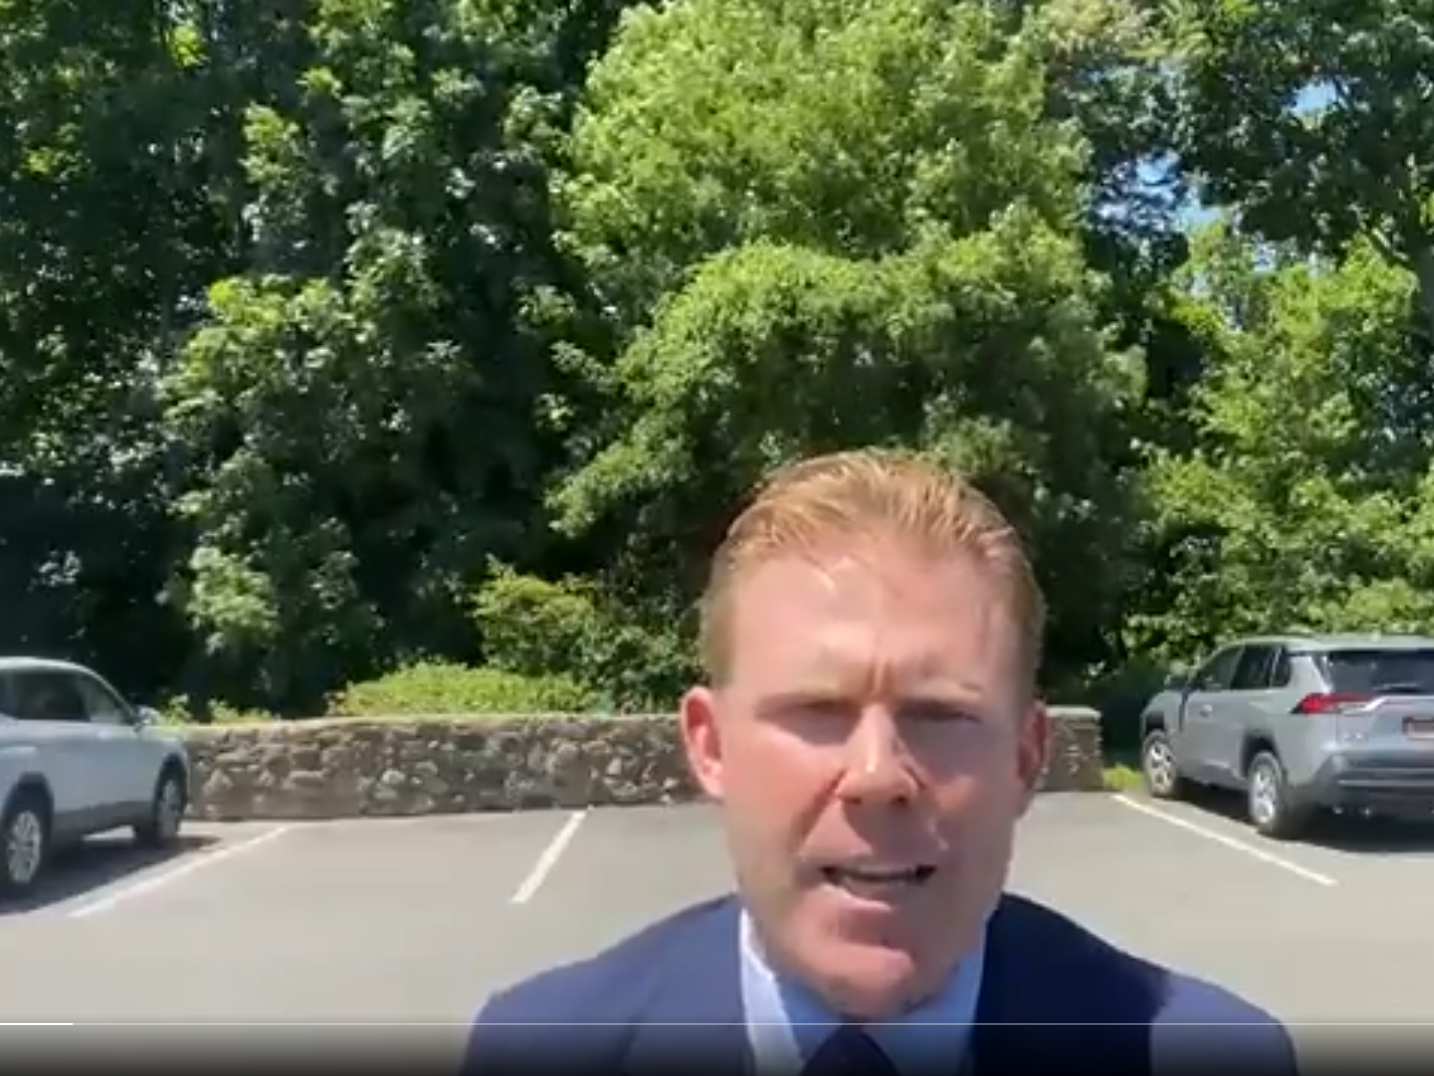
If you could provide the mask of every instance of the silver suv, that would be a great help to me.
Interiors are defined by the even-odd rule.
[[[0,656],[0,894],[16,897],[37,885],[56,848],[114,828],[131,827],[141,844],[166,845],[176,841],[185,815],[190,785],[190,761],[183,740],[159,724],[157,713],[130,705],[100,674],[79,665],[41,659]]]
[[[1189,783],[1243,792],[1250,823],[1263,835],[1283,838],[1296,837],[1322,808],[1428,815],[1434,810],[1434,638],[1390,635],[1285,635],[1246,637],[1221,646],[1190,674],[1175,674],[1145,708],[1141,720],[1143,774],[1147,790],[1157,798],[1176,798]]]

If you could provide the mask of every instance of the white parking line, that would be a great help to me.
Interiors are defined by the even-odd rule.
[[[107,912],[132,898],[152,892],[196,871],[253,850],[276,839],[293,829],[293,825],[280,825],[241,842],[221,847],[211,852],[197,854],[171,869],[148,875],[128,885],[122,886],[95,900],[86,903],[69,912],[69,918],[87,918]]]
[[[1338,884],[1337,880],[1236,838],[1190,821],[1177,815],[1118,793],[1112,798],[1124,806],[1197,835],[1272,866],[1282,869],[1307,881],[1326,887],[1332,887]]]
[[[512,904],[525,904],[536,894],[555,866],[568,845],[572,840],[587,813],[586,809],[573,812],[539,857],[528,875],[511,898]]]

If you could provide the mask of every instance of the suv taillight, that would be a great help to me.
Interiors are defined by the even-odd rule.
[[[1369,701],[1368,696],[1355,693],[1314,693],[1307,695],[1296,704],[1293,714],[1313,715],[1339,711],[1352,706],[1356,706]]]

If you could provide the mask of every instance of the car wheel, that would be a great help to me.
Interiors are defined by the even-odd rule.
[[[165,769],[156,786],[148,818],[142,823],[135,826],[135,835],[138,842],[149,847],[167,846],[177,839],[182,826],[187,803],[184,781],[178,773],[171,769]]]
[[[1154,730],[1146,737],[1141,750],[1141,767],[1144,784],[1149,794],[1156,799],[1177,799],[1184,793],[1185,782],[1179,773],[1173,747],[1167,734],[1162,730]]]
[[[1276,755],[1268,751],[1260,751],[1250,762],[1247,774],[1246,802],[1249,821],[1258,833],[1271,838],[1286,839],[1296,836],[1304,830],[1313,812],[1292,802],[1284,769]]]
[[[0,821],[0,890],[8,896],[21,895],[32,890],[41,876],[49,860],[50,846],[49,811],[42,797],[35,794],[20,794],[9,807]]]

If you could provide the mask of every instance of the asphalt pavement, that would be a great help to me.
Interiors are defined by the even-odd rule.
[[[223,1049],[282,1049],[298,1035],[345,1044],[377,1067],[396,1057],[446,1064],[458,1055],[468,1022],[491,990],[555,962],[586,954],[663,914],[727,889],[728,877],[717,816],[708,806],[561,811],[325,823],[192,825],[184,848],[169,856],[144,855],[121,839],[101,838],[57,866],[40,899],[0,909],[0,1003],[9,1021],[82,1026],[3,1029],[11,1056],[27,1056],[24,1043],[146,1041],[188,1059],[196,1041],[231,1043]],[[1120,945],[1230,986],[1295,1025],[1434,1020],[1434,932],[1425,927],[1434,881],[1434,838],[1427,832],[1353,828],[1315,844],[1265,841],[1211,805],[1155,804],[1137,797],[1049,793],[1040,797],[1021,834],[1011,888],[1057,906]],[[1299,1028],[1302,1042],[1352,1042],[1353,1030]]]

